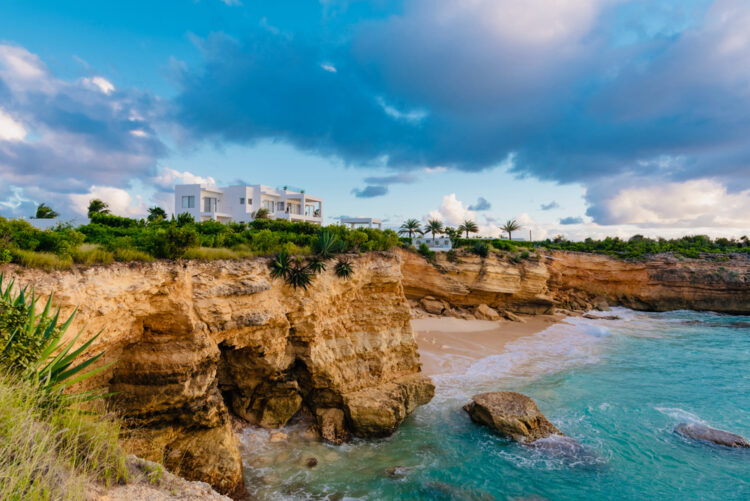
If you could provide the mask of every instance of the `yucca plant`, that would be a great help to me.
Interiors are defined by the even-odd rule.
[[[282,278],[286,279],[290,273],[292,265],[291,260],[288,253],[286,249],[282,249],[273,259],[271,263],[271,276],[274,278]]]
[[[13,293],[13,279],[3,288],[3,274],[0,272],[0,364],[7,370],[35,383],[39,388],[45,404],[69,404],[105,397],[107,393],[101,390],[93,390],[79,393],[64,393],[70,386],[89,378],[110,367],[111,363],[92,370],[87,370],[103,355],[103,351],[83,362],[76,364],[76,359],[85,352],[99,336],[100,332],[84,343],[77,350],[73,348],[83,332],[83,328],[69,343],[64,343],[63,339],[76,314],[77,309],[72,312],[65,322],[59,323],[60,308],[52,313],[52,295],[50,295],[42,312],[37,314],[36,309],[39,298],[26,287],[20,290],[18,294]]]
[[[329,258],[334,254],[335,254],[339,247],[339,241],[338,236],[327,230],[323,230],[318,236],[313,245],[313,250],[316,255],[323,259]]]
[[[339,259],[336,265],[334,270],[337,277],[347,279],[352,275],[354,271],[352,262],[347,259]]]

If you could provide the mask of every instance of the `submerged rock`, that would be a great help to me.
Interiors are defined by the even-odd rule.
[[[539,410],[536,404],[531,398],[516,392],[490,392],[473,396],[472,401],[464,406],[464,410],[468,413],[474,422],[490,427],[502,435],[522,443],[528,443],[554,435],[563,435]]]
[[[676,426],[674,431],[679,434],[689,438],[711,442],[723,446],[735,448],[750,448],[750,443],[742,436],[696,423],[681,423]]]

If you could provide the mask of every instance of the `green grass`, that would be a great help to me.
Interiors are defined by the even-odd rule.
[[[73,263],[73,259],[68,255],[59,256],[50,252],[39,252],[17,249],[11,250],[13,258],[13,262],[17,263],[25,267],[42,269],[47,270],[51,270],[70,269]]]
[[[112,417],[85,413],[74,409],[57,407],[53,408],[39,406],[40,396],[37,388],[29,382],[0,372],[0,500],[73,500],[86,499],[86,485],[95,481],[108,485],[127,481],[125,455],[118,442],[120,424]]]
[[[147,252],[135,249],[129,248],[116,248],[114,251],[114,257],[116,261],[121,262],[150,262],[154,260],[154,257]]]
[[[187,259],[193,259],[209,261],[224,259],[236,260],[242,257],[241,254],[230,249],[224,248],[196,247],[187,249],[183,257]]]
[[[83,244],[70,252],[74,263],[83,265],[104,264],[108,264],[114,261],[115,257],[113,252],[106,251],[96,244]]]

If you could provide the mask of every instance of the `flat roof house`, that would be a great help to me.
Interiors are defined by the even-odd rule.
[[[253,220],[256,212],[261,208],[267,210],[271,218],[282,219],[293,221],[306,221],[318,224],[323,222],[322,198],[304,193],[304,190],[294,191],[284,188],[276,189],[263,185],[240,185],[225,187],[219,187],[202,184],[175,185],[175,214],[188,213],[197,221],[248,222]]]

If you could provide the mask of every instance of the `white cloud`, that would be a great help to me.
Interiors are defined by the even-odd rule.
[[[144,130],[140,129],[130,130],[130,134],[137,137],[145,137],[148,135]]]
[[[22,141],[26,136],[27,132],[21,123],[15,120],[0,107],[0,141]]]
[[[730,194],[725,185],[709,178],[682,182],[667,183],[655,186],[627,188],[622,190],[609,200],[603,203],[608,213],[609,219],[616,224],[632,224],[644,226],[673,226],[678,227],[715,226],[740,228],[750,226],[750,190]]]
[[[333,73],[337,73],[337,71],[336,67],[330,64],[328,64],[324,63],[320,65],[323,70]]]
[[[45,65],[37,55],[31,53],[22,47],[4,44],[0,44],[0,78],[13,92],[25,93],[31,91],[37,91],[46,93],[53,92],[56,86],[54,80],[50,78]]]
[[[133,197],[125,190],[116,187],[100,186],[91,186],[87,193],[69,195],[71,205],[73,210],[77,213],[83,215],[87,214],[88,205],[92,199],[97,198],[107,203],[112,213],[120,216],[133,217],[142,217],[146,212],[146,206],[140,195]]]
[[[426,173],[437,173],[446,172],[447,168],[443,166],[437,166],[433,167],[426,167],[422,170]]]
[[[164,190],[172,191],[176,184],[199,184],[216,185],[216,182],[214,178],[209,176],[205,177],[199,176],[187,171],[182,172],[169,168],[163,168],[159,174],[155,177],[152,180],[154,184]]]
[[[91,78],[83,78],[82,81],[83,85],[90,89],[94,90],[98,90],[106,95],[110,95],[115,89],[114,85],[108,80],[100,76],[95,76]]]
[[[237,6],[242,5],[242,4],[241,0],[219,0],[226,5],[231,6]]]

